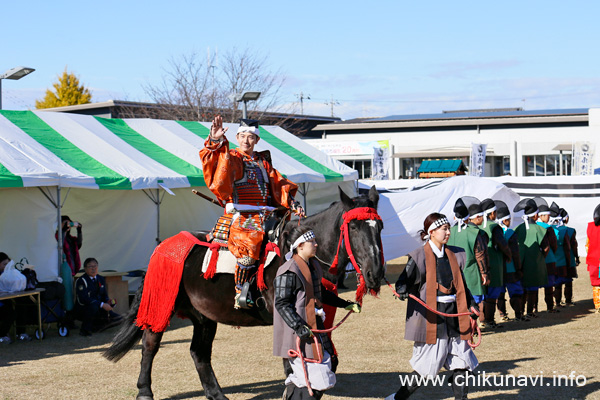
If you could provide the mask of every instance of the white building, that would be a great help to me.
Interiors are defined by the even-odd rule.
[[[484,176],[548,176],[589,174],[600,167],[600,158],[593,155],[596,143],[600,138],[600,109],[584,109],[542,110],[527,111],[520,109],[471,110],[423,115],[405,115],[343,121],[315,126],[311,136],[319,139],[304,139],[309,143],[337,159],[358,170],[361,178],[372,178],[374,148],[387,149],[388,159],[386,170],[388,179],[415,178],[421,161],[431,159],[462,159],[465,165],[469,165],[472,144],[487,144]],[[572,157],[583,152],[582,157]],[[579,163],[593,161],[583,166]],[[378,150],[379,157],[383,151]]]

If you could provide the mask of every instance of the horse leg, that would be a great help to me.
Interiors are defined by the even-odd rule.
[[[198,318],[194,315],[190,319],[193,321],[194,329],[192,340],[190,347],[190,352],[200,378],[202,385],[204,389],[206,398],[210,400],[227,400],[223,393],[214,373],[211,363],[212,344],[217,331],[217,323],[204,317]]]
[[[154,358],[159,349],[160,343],[163,335],[162,331],[157,333],[147,329],[145,329],[142,338],[142,352],[141,367],[137,385],[139,391],[136,400],[153,400],[153,394],[151,388],[151,371]]]

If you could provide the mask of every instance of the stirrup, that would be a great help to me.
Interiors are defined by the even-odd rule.
[[[235,296],[237,301],[236,301],[238,308],[249,309],[253,307],[254,303],[251,298],[250,291],[250,284],[249,282],[245,282],[242,287],[242,292]]]

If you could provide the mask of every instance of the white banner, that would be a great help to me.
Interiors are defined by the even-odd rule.
[[[572,175],[580,175],[585,176],[594,174],[593,165],[593,160],[595,148],[595,144],[590,142],[575,142],[573,150],[573,158]]]
[[[472,143],[471,153],[470,156],[469,175],[474,176],[482,177],[484,174],[484,170],[486,154],[487,144]]]
[[[372,179],[381,180],[388,180],[389,155],[389,148],[373,147],[372,172]]]

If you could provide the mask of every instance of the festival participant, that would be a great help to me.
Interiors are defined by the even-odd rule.
[[[239,302],[245,282],[249,281],[252,269],[260,258],[264,234],[262,223],[264,212],[260,207],[269,206],[283,206],[292,210],[300,217],[304,216],[304,210],[293,197],[297,191],[297,185],[283,177],[272,165],[269,151],[255,152],[254,148],[261,138],[257,120],[242,120],[236,135],[239,147],[231,150],[225,134],[228,128],[223,128],[222,116],[216,116],[211,125],[209,138],[205,142],[205,146],[200,152],[205,182],[221,203],[226,203],[224,215],[220,217],[211,234],[213,238],[227,243],[229,249],[237,260],[235,275],[235,308],[250,308],[253,304],[246,284],[244,296],[248,302]]]
[[[465,265],[466,255],[464,250],[447,244],[452,232],[448,220],[443,214],[433,213],[426,217],[421,235],[425,244],[409,254],[407,265],[396,283],[396,292],[401,300],[407,299],[411,294],[421,299],[431,308],[440,312],[450,314],[465,313],[472,309],[480,311],[467,286],[461,270]],[[457,399],[465,399],[468,393],[467,374],[478,366],[478,361],[468,343],[471,332],[470,316],[451,317],[437,316],[413,299],[408,299],[405,329],[405,340],[414,341],[413,354],[410,363],[414,370],[407,379],[411,379],[394,394],[388,396],[385,400],[398,400],[408,398],[420,385],[424,379],[435,377],[443,367],[453,372],[451,382],[454,394]],[[476,319],[478,314],[472,313],[471,318]]]
[[[500,316],[503,321],[509,321],[504,293],[508,291],[511,307],[515,314],[515,321],[529,321],[529,318],[523,315],[522,305],[524,292],[521,280],[523,276],[519,251],[519,244],[514,230],[510,229],[511,219],[510,211],[507,205],[503,201],[495,200],[496,212],[496,223],[503,229],[503,234],[511,253],[511,257],[510,261],[506,261],[503,281],[504,285],[502,292],[499,296],[497,303]]]
[[[554,307],[554,287],[556,284],[557,273],[556,262],[556,253],[558,246],[556,235],[553,226],[549,224],[551,211],[546,201],[538,196],[532,199],[535,201],[538,208],[538,217],[535,223],[546,229],[549,247],[545,260],[547,271],[548,282],[544,287],[544,299],[549,313],[555,313],[560,311]],[[537,312],[537,308],[533,312]]]
[[[564,284],[564,289],[565,301],[564,305],[569,306],[573,306],[573,287],[572,285],[573,279],[578,278],[577,267],[580,263],[578,251],[578,243],[576,237],[576,231],[574,228],[567,226],[569,222],[569,215],[565,209],[561,208],[560,213],[563,225],[567,227],[567,234],[569,237],[571,251],[570,256],[570,265],[567,271],[567,280]],[[558,302],[562,303],[560,297]]]
[[[478,304],[480,309],[482,309],[486,287],[489,283],[489,256],[487,251],[488,237],[486,233],[479,229],[477,224],[483,223],[483,212],[478,199],[470,196],[465,196],[458,199],[454,207],[455,218],[460,221],[452,227],[448,245],[458,247],[464,249],[466,256],[466,262],[463,271],[467,285],[473,297]],[[466,219],[469,219],[469,223],[465,225],[461,223]]]
[[[357,313],[361,311],[360,305],[342,299],[324,288],[322,284],[322,270],[316,259],[317,242],[313,231],[304,226],[296,229],[290,234],[291,248],[286,257],[287,261],[278,269],[276,278],[273,283],[275,291],[273,323],[274,328],[273,355],[287,359],[293,371],[286,378],[283,399],[295,400],[320,399],[324,391],[333,387],[336,383],[335,374],[332,369],[332,357],[334,350],[331,342],[325,333],[312,333],[313,329],[324,330],[325,316],[321,305],[326,304],[339,308],[344,308]],[[305,377],[303,362],[299,356],[291,357],[287,351],[297,349],[297,338],[301,339],[300,350],[305,358],[317,359],[318,353],[322,354],[322,363],[305,362],[309,382],[314,394],[311,397]],[[316,334],[317,341],[313,340]]]
[[[78,222],[73,222],[69,216],[64,215],[61,217],[62,225],[62,238],[64,257],[70,268],[73,276],[80,270],[81,266],[79,251],[81,249],[83,240],[82,233],[82,224]],[[74,236],[70,234],[72,228],[76,228],[77,236]],[[55,234],[55,237],[58,241],[58,230]]]
[[[560,215],[560,208],[554,201],[550,207],[550,223],[555,231],[557,242],[557,250],[555,251],[556,267],[556,276],[554,290],[554,299],[555,307],[565,307],[561,302],[562,292],[562,288],[565,283],[573,281],[568,276],[571,259],[571,252],[570,241],[568,233],[568,229],[562,222],[562,218]]]
[[[504,235],[503,229],[495,222],[497,215],[497,208],[494,200],[487,198],[480,203],[484,214],[483,219],[483,224],[479,227],[489,236],[488,249],[490,272],[490,283],[487,289],[484,302],[482,327],[494,329],[503,327],[495,322],[495,313],[498,299],[501,293],[505,291],[504,279],[505,271],[505,263],[511,262],[511,253]]]
[[[515,229],[519,244],[519,252],[523,269],[523,285],[526,292],[526,298],[522,306],[524,309],[526,303],[527,309],[527,316],[531,318],[537,318],[537,309],[539,288],[547,285],[548,279],[545,258],[549,250],[547,230],[536,223],[538,216],[538,208],[536,202],[532,199],[523,199],[514,207],[513,212],[524,211],[523,217],[524,222]]]
[[[587,254],[586,263],[589,274],[593,292],[593,301],[596,313],[600,313],[600,277],[599,273],[600,257],[600,204],[594,209],[593,216],[593,222],[588,223],[587,232],[587,244],[586,242]]]

